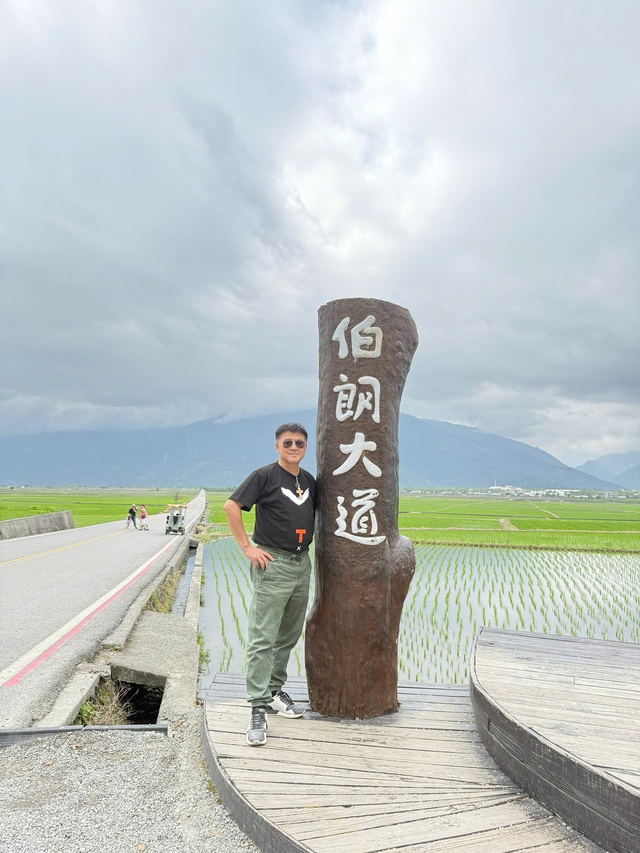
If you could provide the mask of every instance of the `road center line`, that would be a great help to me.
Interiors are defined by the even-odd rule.
[[[0,563],[0,568],[16,563],[40,558],[46,556],[99,541],[116,536],[121,535],[125,530],[119,530],[119,531],[90,539],[85,539],[80,542],[55,548],[48,551],[39,552],[26,556],[17,558]]]
[[[0,687],[11,687],[16,685],[43,661],[51,656],[61,647],[113,601],[148,571],[156,560],[174,544],[175,540],[172,540],[146,562],[115,587],[28,652],[0,673]]]

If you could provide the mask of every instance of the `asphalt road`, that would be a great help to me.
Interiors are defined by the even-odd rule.
[[[182,536],[165,534],[165,518],[163,514],[150,517],[149,532],[126,527],[121,521],[0,542],[0,727],[27,727],[43,717],[80,662],[92,659],[98,651],[101,641],[117,627],[141,590],[162,570],[182,540]],[[189,505],[186,525],[195,525],[202,515],[205,505],[205,493],[201,492]]]

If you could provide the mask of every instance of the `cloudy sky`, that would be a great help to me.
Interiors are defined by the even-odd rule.
[[[637,0],[268,0],[0,0],[0,430],[5,433],[183,424],[207,417],[235,417],[313,407],[317,400],[317,309],[334,298],[368,296],[396,302],[411,311],[421,337],[401,405],[408,414],[470,425],[539,446],[571,465],[603,454],[640,449],[640,17]]]

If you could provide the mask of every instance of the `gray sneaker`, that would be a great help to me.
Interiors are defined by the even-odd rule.
[[[286,692],[279,689],[268,703],[269,707],[275,711],[279,715],[291,718],[297,718],[302,717],[306,709],[301,705],[294,702]]]
[[[266,717],[267,715],[267,709],[263,706],[253,706],[251,712],[250,724],[247,729],[246,736],[247,743],[251,746],[260,746],[266,744],[267,740],[267,733],[268,725]]]

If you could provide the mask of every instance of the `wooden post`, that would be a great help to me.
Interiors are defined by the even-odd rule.
[[[328,303],[319,310],[320,379],[317,436],[319,518],[316,526],[315,565],[316,587],[315,601],[307,622],[305,645],[307,682],[312,709],[324,715],[351,719],[375,717],[398,710],[397,687],[397,641],[402,608],[415,567],[413,543],[398,532],[398,431],[400,398],[418,340],[415,324],[407,310],[391,303],[370,299],[344,299]]]

